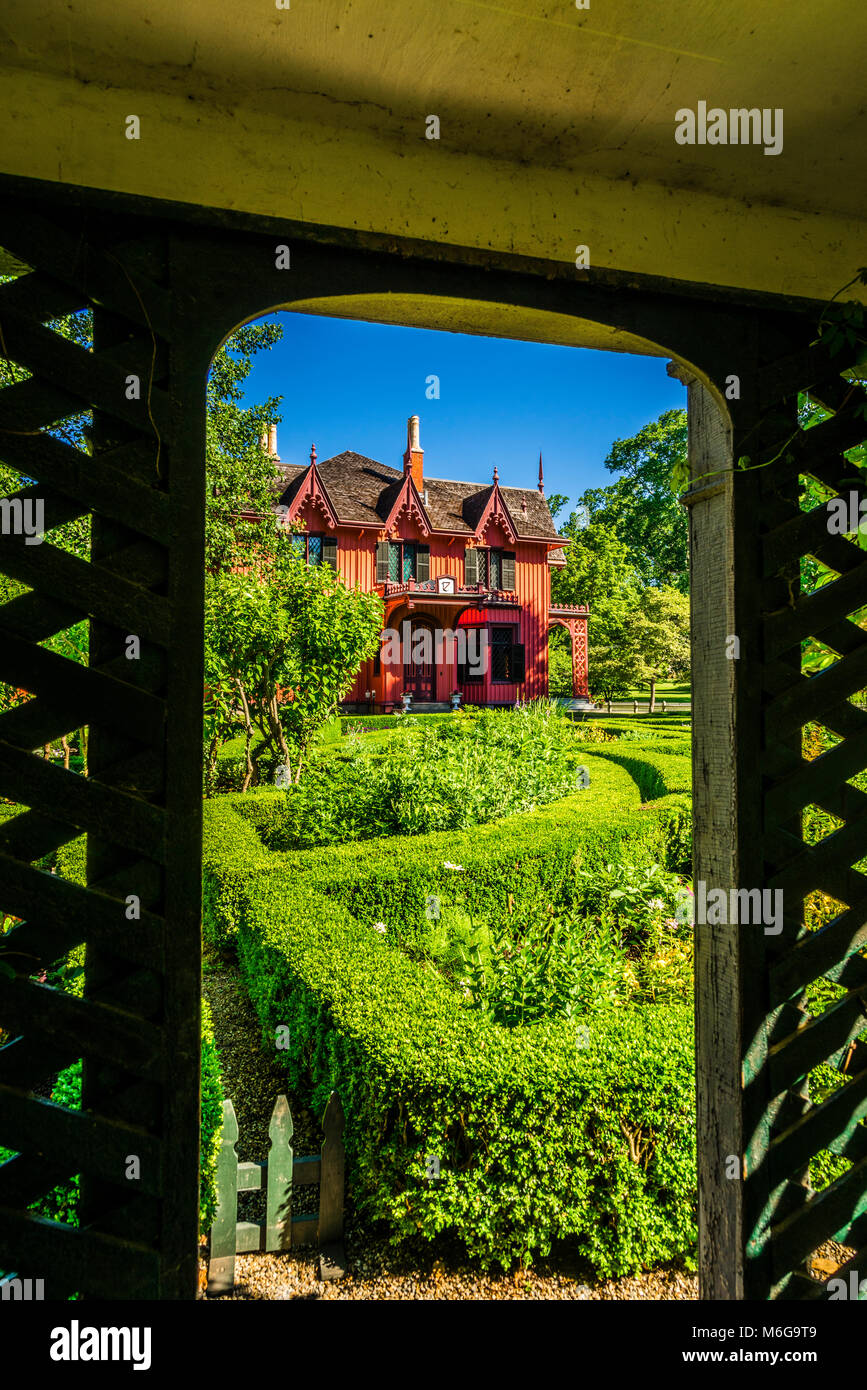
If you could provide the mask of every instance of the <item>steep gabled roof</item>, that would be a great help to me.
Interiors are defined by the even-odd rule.
[[[497,485],[426,478],[420,504],[433,529],[470,537],[474,536],[497,487],[500,500],[517,538],[560,540],[544,497],[538,490],[501,487]],[[349,449],[316,464],[317,472],[340,523],[385,527],[405,487],[406,477],[402,469],[392,468]],[[308,468],[281,463],[278,502],[291,506]]]

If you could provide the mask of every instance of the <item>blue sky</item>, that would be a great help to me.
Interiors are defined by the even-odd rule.
[[[274,315],[284,328],[283,342],[259,356],[247,383],[247,401],[281,394],[283,421],[278,427],[278,451],[283,462],[306,463],[313,441],[320,461],[347,448],[399,469],[406,443],[406,419],[418,413],[425,471],[430,477],[487,482],[496,463],[502,486],[536,486],[540,449],[543,456],[546,494],[565,493],[574,502],[585,487],[611,484],[615,477],[603,465],[613,440],[630,437],[665,410],[686,405],[686,388],[666,375],[666,359],[382,325],[293,313]],[[440,399],[426,399],[426,379],[433,374],[440,378]]]

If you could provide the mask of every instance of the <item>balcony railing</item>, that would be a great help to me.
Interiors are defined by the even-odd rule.
[[[574,605],[552,604],[549,607],[549,616],[575,617],[589,615],[589,607],[586,605]]]
[[[428,597],[438,597],[483,598],[487,601],[497,603],[514,603],[518,601],[517,592],[490,588],[483,584],[469,585],[456,585],[455,589],[448,593],[439,593],[437,579],[423,581],[409,580],[401,582],[388,581],[377,583],[376,588],[384,598],[389,598],[410,595]]]

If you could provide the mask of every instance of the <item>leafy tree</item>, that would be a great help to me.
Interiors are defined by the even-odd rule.
[[[627,546],[632,564],[643,586],[672,586],[687,594],[689,585],[688,560],[688,524],[686,512],[671,487],[672,471],[687,458],[687,414],[683,408],[665,411],[656,421],[646,424],[633,438],[615,441],[605,461],[608,471],[621,474],[615,483],[603,488],[586,490],[579,500],[589,508],[591,521],[608,526]]]
[[[572,672],[571,639],[569,632],[561,626],[554,626],[549,634],[548,657],[548,691],[551,698],[572,698],[573,691]]]
[[[273,396],[255,405],[242,406],[243,386],[252,369],[255,355],[268,350],[282,338],[282,328],[278,323],[266,322],[244,326],[236,331],[214,356],[207,385],[206,496],[206,567],[209,572],[246,562],[257,547],[268,548],[273,532],[273,505],[278,472],[271,458],[261,446],[260,440],[269,423],[281,420],[277,410],[281,399]],[[243,512],[248,519],[238,521]]]
[[[559,512],[567,505],[569,500],[565,494],[553,493],[547,500],[548,507],[552,518],[556,518]]]
[[[243,571],[222,569],[209,574],[206,581],[206,679],[214,708],[210,752],[212,762],[226,724],[240,708],[246,737],[246,768],[243,790],[259,778],[260,762],[276,759],[291,768],[294,759],[294,779],[297,783],[309,744],[349,689],[361,663],[378,652],[383,610],[380,596],[349,588],[329,566],[311,566],[292,548],[288,534],[275,532],[272,520],[272,542],[268,554],[260,553],[256,564]]]
[[[639,580],[632,564],[629,549],[607,525],[594,520],[585,527],[579,514],[573,512],[562,529],[572,542],[565,548],[566,566],[552,572],[552,602],[559,604],[587,604],[590,609],[588,624],[588,651],[591,690],[595,696],[614,698],[634,683],[638,669],[637,653],[626,643],[626,633],[640,598]]]
[[[690,670],[690,617],[688,597],[677,590],[667,587],[645,589],[629,627],[629,643],[638,657],[638,683],[650,685],[650,708],[654,707],[657,680],[662,679],[676,679],[684,677]]]

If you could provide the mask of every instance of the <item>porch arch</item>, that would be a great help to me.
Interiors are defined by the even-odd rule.
[[[44,487],[50,517],[94,516],[92,561],[65,565],[46,545],[28,551],[4,538],[2,568],[33,591],[0,609],[0,677],[33,693],[24,718],[0,717],[0,792],[27,808],[2,826],[3,908],[23,920],[4,941],[15,979],[0,974],[0,1011],[23,1031],[0,1051],[0,1079],[10,1101],[0,1138],[23,1155],[0,1168],[0,1262],[29,1276],[52,1270],[53,1291],[81,1290],[86,1296],[192,1298],[196,1291],[197,1090],[200,879],[204,384],[213,351],[241,323],[281,308],[494,333],[673,356],[689,375],[695,709],[696,876],[711,885],[770,884],[788,892],[783,933],[774,938],[735,931],[697,932],[699,1159],[702,1294],[705,1298],[806,1297],[822,1290],[804,1272],[805,1257],[832,1233],[863,1250],[867,1229],[860,1211],[867,1158],[853,1108],[820,1109],[804,1093],[804,1077],[864,1027],[859,1009],[867,972],[851,929],[867,898],[857,863],[860,808],[845,782],[862,764],[863,719],[848,697],[862,686],[863,640],[846,617],[867,601],[867,558],[842,539],[829,547],[842,578],[808,599],[798,594],[800,556],[829,543],[822,517],[804,517],[796,502],[799,470],[843,487],[846,451],[863,438],[834,365],[813,348],[817,304],[573,268],[571,264],[219,214],[191,214],[174,205],[5,180],[0,201],[0,242],[33,272],[0,289],[6,351],[33,374],[1,402],[5,454]],[[73,1112],[47,1114],[31,1094],[42,1078],[81,1055],[88,1061],[88,1107],[101,1124],[99,1146]],[[126,1142],[130,1095],[154,1160],[152,1184],[119,1212],[111,1162]],[[70,1170],[84,1173],[87,1220],[75,1234],[33,1223],[27,1205]],[[31,971],[84,941],[88,946],[86,997],[76,1012],[29,980]],[[86,722],[91,730],[91,779],[44,766],[29,750],[46,735]],[[40,641],[85,617],[91,622],[91,667],[62,686]],[[772,459],[794,428],[798,390],[810,385],[837,415],[803,435],[772,468],[733,475],[734,458]],[[51,882],[36,866],[43,855],[85,830],[91,835],[87,889]],[[94,455],[69,456],[31,435],[73,408],[94,410]],[[853,821],[818,856],[799,834],[799,809],[820,799]],[[43,323],[57,313],[88,307],[94,311],[95,352],[59,349]],[[852,1167],[829,1197],[810,1193],[804,1174],[811,1152],[842,1144]],[[825,884],[847,906],[844,915],[805,942],[800,928],[804,895]],[[803,1010],[803,984],[825,974],[844,984],[847,998],[813,1020]],[[823,633],[841,656],[831,671],[808,680],[800,671],[800,640]],[[801,759],[801,727],[814,718],[835,729],[843,746],[813,765]],[[124,931],[123,895],[140,887],[144,911],[139,931]],[[139,371],[150,387],[138,410],[123,398],[126,371]],[[121,661],[127,632],[142,635],[142,665],[133,673]],[[292,243],[292,271],[275,269],[274,243]],[[742,1155],[743,1181],[726,1181],[723,1157]],[[725,658],[726,633],[740,637],[740,661]],[[742,396],[726,404],[723,385],[735,374]],[[863,1079],[866,1061],[857,1047],[848,1073]]]

